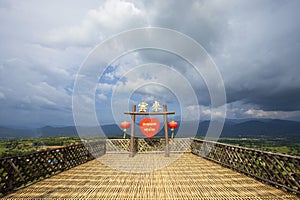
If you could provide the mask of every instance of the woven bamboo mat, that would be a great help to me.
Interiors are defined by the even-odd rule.
[[[94,160],[34,184],[26,188],[19,190],[12,194],[8,195],[2,199],[190,199],[213,200],[222,199],[226,200],[253,199],[257,200],[264,199],[268,200],[285,199],[300,199],[297,197],[284,192],[271,186],[266,185],[251,178],[189,153],[181,155],[167,166],[151,172],[145,173],[137,173],[134,168],[131,173],[111,168],[98,160]],[[125,168],[132,165],[133,160],[140,163],[137,169],[144,166],[140,164],[145,162],[145,166],[152,162],[169,162],[161,155],[143,154],[130,159],[127,154],[106,154],[100,159],[117,163],[121,156],[125,156],[121,162]],[[147,156],[150,161],[147,164]],[[124,160],[128,160],[128,166]]]
[[[104,164],[108,166],[113,169],[120,171],[132,173],[145,173],[160,169],[165,167],[169,165],[175,161],[182,156],[183,153],[177,153],[171,154],[171,156],[166,158],[164,152],[159,152],[161,153],[144,154],[146,153],[137,154],[133,157],[129,159],[128,154],[110,154],[112,155],[106,154],[106,155],[99,158],[100,161]]]

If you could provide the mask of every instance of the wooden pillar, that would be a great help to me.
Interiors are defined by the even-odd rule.
[[[133,157],[134,155],[134,140],[135,124],[135,115],[133,115],[135,114],[131,115],[132,120],[131,125],[131,129],[130,144],[130,152],[129,157]],[[132,112],[135,112],[136,110],[136,105],[132,105]]]
[[[169,157],[170,156],[169,153],[169,143],[168,132],[168,128],[167,123],[168,125],[168,119],[167,114],[164,114],[164,123],[165,139],[165,157]],[[167,112],[167,105],[163,105],[163,111],[166,112]]]

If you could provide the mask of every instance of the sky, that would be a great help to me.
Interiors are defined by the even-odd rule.
[[[58,0],[48,1],[30,0],[26,1],[8,0],[0,0],[0,125],[20,127],[65,126],[74,124],[72,101],[74,85],[79,71],[91,53],[98,45],[124,31],[140,28],[160,27],[177,31],[191,38],[202,46],[215,63],[222,78],[226,94],[226,117],[234,119],[251,118],[269,118],[295,120],[300,121],[300,36],[299,14],[300,1],[296,0],[211,0],[185,1],[177,0],[137,1],[106,0],[75,1]],[[133,105],[145,100],[149,104],[157,100],[162,104],[166,104],[179,115],[187,117],[191,120],[205,120],[220,114],[218,108],[212,109],[210,94],[204,77],[194,72],[193,66],[178,55],[156,49],[142,49],[121,56],[105,67],[105,71],[99,78],[94,98],[86,98],[87,103],[95,103],[95,111],[101,124],[113,123],[122,119],[122,114]],[[196,95],[196,102],[191,99],[186,88],[190,88]],[[181,45],[174,40],[174,47]],[[177,93],[185,97],[180,100]],[[201,117],[193,113],[198,111]],[[157,81],[167,80],[161,84]],[[146,80],[152,84],[144,84]]]

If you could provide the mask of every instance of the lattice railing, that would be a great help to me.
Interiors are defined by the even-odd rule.
[[[169,142],[169,147],[171,152],[191,152],[191,142],[192,142],[191,138],[173,138],[175,139],[170,139]]]
[[[233,169],[237,171],[254,177],[260,180],[295,193],[299,195],[300,193],[300,157],[267,152],[246,148],[214,142],[196,139],[193,139],[191,147],[192,154],[193,153],[218,163],[222,165]]]
[[[129,149],[130,139],[107,139],[106,142],[106,152],[109,153],[128,153],[129,151]]]
[[[37,181],[45,178],[73,167],[91,160],[95,157],[103,155],[105,152],[105,141],[100,142],[95,142],[86,144],[86,146],[82,144],[74,145],[61,148],[37,152],[30,154],[18,156],[2,158],[0,160],[0,196],[5,194],[10,191]]]
[[[196,139],[184,138],[175,138],[169,140],[169,148],[171,152],[191,152],[200,156],[218,163],[222,165],[251,176],[268,183],[295,193],[300,195],[300,157],[272,153],[246,148],[214,142]],[[5,194],[10,191],[15,189],[32,183],[68,169],[91,160],[102,155],[106,152],[110,153],[114,152],[119,153],[124,152],[129,153],[129,139],[110,139],[99,142],[75,145],[57,149],[48,150],[20,156],[9,157],[0,159],[0,196]],[[165,144],[164,139],[157,139],[135,139],[135,151],[140,153],[151,152],[164,152]]]
[[[135,147],[135,151],[139,153],[154,152],[164,152],[165,148],[165,139],[159,138],[138,138],[140,139],[135,139],[134,145]],[[129,151],[129,146],[130,140],[128,139],[109,139],[107,140],[106,141],[106,151],[109,153],[128,153]],[[169,150],[172,152],[190,152],[191,140],[190,138],[175,138],[173,139],[169,139]]]

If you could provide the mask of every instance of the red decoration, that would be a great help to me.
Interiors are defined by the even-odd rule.
[[[168,127],[171,129],[172,133],[171,139],[172,138],[174,138],[174,129],[178,127],[178,123],[173,120],[172,121],[168,123]]]
[[[124,132],[123,138],[125,139],[126,137],[126,130],[130,127],[130,123],[125,121],[120,124],[120,125]]]
[[[160,126],[160,121],[156,118],[143,118],[140,122],[140,129],[143,134],[144,135],[149,138],[150,138],[157,134],[159,130]]]
[[[172,131],[176,128],[178,127],[178,123],[173,120],[172,121],[168,123],[169,129],[170,127]]]
[[[120,128],[126,129],[130,127],[130,123],[125,121],[123,122],[122,122],[120,126],[122,127]]]

